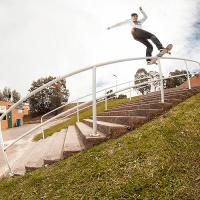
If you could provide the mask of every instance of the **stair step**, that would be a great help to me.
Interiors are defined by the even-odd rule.
[[[165,99],[175,99],[173,98],[177,99],[184,100],[190,97],[190,95],[187,95],[183,94],[185,95],[180,94],[168,95],[164,94]],[[142,101],[154,100],[161,99],[161,96],[159,95],[157,96],[149,97],[141,98],[141,102]]]
[[[143,124],[148,121],[148,117],[142,116],[97,116],[97,119],[100,121],[112,123],[116,124],[125,125],[129,127],[129,130],[133,130],[133,129],[138,127],[142,125]]]
[[[184,95],[188,93],[189,95],[192,91],[193,93],[193,88],[192,90],[186,89],[179,89],[176,88],[172,89],[165,89],[164,91],[165,95],[171,95],[178,94],[182,94]],[[141,98],[150,97],[154,96],[161,95],[161,92],[159,91],[151,93],[150,93],[144,96],[141,96]]]
[[[35,147],[35,144],[33,143],[31,143],[28,149],[25,150],[25,151],[20,158],[15,161],[11,167],[13,172],[15,176],[23,176],[26,172],[25,166],[26,162],[30,159],[29,152],[33,151]]]
[[[148,102],[161,102],[161,96],[157,96],[159,97],[150,98],[146,98],[139,100],[141,101],[136,102],[137,105],[137,103]],[[179,99],[177,100],[182,101],[186,99],[186,97],[172,96],[164,96],[164,99],[168,101],[172,100],[173,99]],[[133,103],[135,102],[131,102],[129,103]]]
[[[160,97],[145,99],[141,99],[141,100],[136,102],[132,101],[125,104],[121,104],[124,105],[128,105],[126,106],[133,105],[137,105],[147,103],[161,103],[161,97],[159,96]],[[187,98],[181,99],[183,98],[172,97],[168,98],[170,97],[166,97],[164,98],[166,102],[169,102],[175,100],[173,99],[177,99],[177,102],[180,102],[186,99]]]
[[[164,111],[165,111],[171,108],[173,105],[172,103],[168,103],[164,102],[166,103],[156,103],[144,104],[139,106],[139,109],[160,109]]]
[[[129,131],[129,127],[127,126],[114,123],[107,122],[101,121],[97,121],[97,129],[101,132],[105,134],[108,138],[116,138],[122,135],[123,135]],[[85,119],[84,122],[85,123],[91,127],[93,126],[93,120],[89,119]]]
[[[97,144],[99,144],[103,142],[107,139],[105,135],[102,132],[98,131],[97,132],[95,136],[93,134],[93,129],[89,126],[84,123],[80,122],[77,122],[76,124],[76,128],[83,143],[86,149],[87,148],[91,147]]]
[[[58,133],[54,134],[54,137],[49,146],[49,148],[47,152],[45,153],[44,158],[44,164],[47,165],[45,164],[49,165],[54,163],[62,159],[63,157],[63,148],[65,140],[66,134],[66,130],[64,129],[62,130]]]
[[[196,93],[194,92],[197,92],[199,88],[195,88],[195,87],[191,89],[192,90],[186,89],[176,88],[166,89],[165,88],[164,93],[167,97],[167,95],[173,95],[177,94],[184,95],[190,95],[190,96],[194,94]],[[153,92],[146,95],[140,96],[140,99],[146,98],[150,98],[158,96],[162,95],[161,94],[161,92],[159,91],[155,91],[157,92]]]
[[[135,110],[115,111],[106,112],[98,114],[98,116],[147,116],[151,117],[153,115],[161,114],[163,113],[163,109],[135,109]]]
[[[182,97],[191,95],[191,92],[189,91],[183,91],[179,92],[167,93],[164,91],[165,96],[167,97],[174,96],[178,96]],[[156,94],[151,94],[143,96],[142,95],[141,99],[149,98],[152,98],[161,96],[161,93],[160,92]]]
[[[155,101],[143,101],[136,103],[131,104],[129,105],[125,105],[123,104],[119,106],[114,107],[110,110],[114,111],[115,109],[115,111],[118,110],[124,110],[122,109],[128,110],[139,109],[141,105],[142,106],[148,104],[159,104],[162,102],[159,100]],[[183,101],[179,99],[165,99],[165,103],[171,103],[175,105]]]
[[[63,154],[63,155],[65,158],[81,151],[85,149],[85,147],[82,142],[79,136],[79,134],[75,126],[69,126],[67,130],[67,132],[64,145]]]
[[[124,109],[121,107],[122,108],[117,110],[117,108],[116,111],[121,111],[119,110],[124,111],[128,110],[141,109],[161,109],[165,111],[171,108],[174,105],[171,103],[145,103],[147,104],[143,104],[135,106],[127,107],[127,110],[125,105],[125,109]],[[115,110],[110,109],[106,111],[104,112],[110,112],[115,111]]]
[[[50,146],[54,140],[55,134],[51,136],[46,138],[43,140],[41,140],[35,144],[35,148],[29,154],[30,159],[26,162],[25,167],[26,171],[31,171],[40,168],[44,166],[44,157],[47,151],[48,153]]]

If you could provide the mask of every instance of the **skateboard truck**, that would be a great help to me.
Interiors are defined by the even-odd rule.
[[[155,58],[154,58],[149,62],[147,63],[148,65],[155,64],[157,65],[159,63],[156,62],[158,58],[163,56],[163,55],[167,54],[171,55],[171,49],[174,47],[172,46],[174,45],[171,44],[167,45],[167,47],[157,54]]]

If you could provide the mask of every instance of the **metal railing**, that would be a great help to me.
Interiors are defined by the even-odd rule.
[[[3,149],[3,155],[10,173],[12,174],[12,171],[8,161],[8,159],[6,151],[11,145],[5,147],[2,135],[1,126],[1,122],[4,117],[15,108],[19,105],[25,101],[30,97],[36,94],[45,88],[49,87],[50,86],[59,81],[72,76],[76,74],[90,70],[92,70],[92,108],[93,128],[93,136],[96,136],[97,130],[97,123],[96,112],[97,114],[96,105],[97,98],[96,93],[96,69],[100,67],[118,63],[133,61],[138,60],[154,59],[155,58],[158,60],[158,66],[161,85],[160,83],[161,98],[161,102],[164,103],[164,90],[163,79],[164,81],[161,64],[161,59],[165,59],[184,61],[184,62],[186,66],[189,89],[191,89],[188,67],[187,63],[190,62],[197,63],[200,67],[200,62],[194,60],[182,58],[173,57],[143,57],[139,57],[137,58],[129,58],[111,61],[98,64],[86,67],[68,74],[58,77],[55,79],[47,83],[42,86],[31,92],[26,96],[10,107],[6,112],[1,115],[0,120],[0,143]],[[51,121],[52,121],[58,117],[66,113],[64,112],[48,120],[37,126],[37,128],[39,128],[43,125],[45,125]],[[124,89],[119,90],[114,93],[119,92],[132,88],[132,86],[131,86]],[[12,145],[25,136],[23,135],[15,141]],[[34,130],[32,129],[37,130],[33,127],[27,134],[32,132]],[[105,95],[103,97],[107,96],[109,95]],[[81,104],[82,105],[86,103]],[[153,82],[156,80],[152,81]]]
[[[90,104],[94,102],[90,101],[88,102],[86,102],[78,105],[72,108],[57,115],[49,119],[41,124],[38,125],[33,128],[25,133],[14,141],[4,148],[4,150],[6,150],[12,146],[20,140],[34,131],[42,127],[43,126],[47,125],[48,123],[53,121],[58,118],[63,116],[63,115],[67,116],[66,115],[69,111],[70,113],[74,111],[74,114],[76,111],[78,107],[80,112],[81,109],[79,108],[82,107],[82,109],[86,109],[89,103]],[[96,101],[104,98],[107,96],[113,95],[113,94],[125,91],[125,90],[129,90],[129,89],[144,85],[145,84],[147,84],[152,82],[154,81],[150,81],[148,82],[143,83],[136,85],[138,86],[132,86],[121,89],[109,94],[103,95],[96,99]]]
[[[84,109],[79,109],[78,105],[80,104],[79,101],[83,99],[92,95],[91,93],[89,94],[71,101],[54,109],[43,115],[42,116],[40,121],[41,125],[44,121],[44,118],[56,111],[58,111],[60,109],[65,107],[70,104],[76,103],[77,107],[77,110],[71,114],[68,115],[62,118],[63,119],[64,119],[76,113],[77,115],[77,122],[79,122],[80,116],[80,111],[81,111],[90,107],[92,106],[90,104],[89,106],[82,108]],[[97,91],[97,94],[104,91],[105,93],[106,94],[107,94],[107,90],[114,88],[116,88],[116,86],[117,85],[114,85],[101,90]],[[105,112],[107,109],[107,101],[113,98],[107,98],[107,96],[105,96],[104,100],[99,102],[97,102],[97,104],[103,102],[105,102]],[[118,87],[127,84],[129,84],[129,87],[131,87],[131,83],[134,83],[132,79],[131,81],[124,82],[119,84],[117,84]],[[188,72],[187,74],[182,74],[174,76],[170,76],[167,78],[165,78],[165,80],[177,77],[186,76],[188,76]],[[45,139],[44,130],[45,127],[42,126],[41,128],[42,138]],[[146,79],[151,80],[152,77],[150,76],[144,78],[138,79],[136,80],[138,81]],[[128,91],[130,92],[126,92],[126,94],[129,93],[129,100],[131,100],[131,94],[132,88]],[[136,88],[137,90],[141,88],[145,88],[147,86],[141,86]],[[160,81],[160,79],[155,79],[154,82],[156,82]],[[191,87],[190,80],[189,82],[189,87]],[[191,75],[194,74],[196,73],[192,73]],[[144,84],[146,84],[145,82]],[[114,90],[113,92],[115,92]]]
[[[71,109],[75,108],[74,109],[75,111],[71,113],[66,115],[62,118],[60,119],[64,119],[63,120],[74,115],[75,113],[77,116],[77,122],[81,121],[80,120],[80,112],[89,108],[93,105],[91,103],[90,105],[80,108],[79,107],[81,107],[81,103],[80,106],[79,105],[79,103],[76,103],[78,104]],[[106,95],[104,99],[103,97],[103,100],[97,101],[96,104],[97,106],[99,103],[106,102],[106,105],[107,103],[107,101],[115,98],[114,94],[112,97],[108,98],[107,97]],[[44,138],[45,140],[44,128],[46,128],[42,126],[41,130],[43,140]],[[43,123],[43,122],[41,119],[41,126]],[[79,98],[78,100],[82,99],[83,98]],[[107,105],[106,106],[105,104],[105,108],[107,108]],[[126,92],[126,93],[130,93],[128,92],[130,91]],[[110,97],[110,94],[106,94],[109,95]],[[76,101],[75,99],[74,101]],[[48,125],[47,126],[48,128]]]
[[[84,96],[71,101],[64,104],[48,112],[43,115],[42,116],[40,122],[43,123],[45,117],[46,117],[54,112],[59,110],[60,109],[65,107],[70,104],[77,103],[75,104],[79,105],[79,101],[85,99],[83,98],[89,97],[93,94],[91,93],[89,94],[88,94]],[[116,85],[113,86],[111,86],[104,89],[99,90],[96,94],[100,93],[101,92],[105,92],[106,95],[107,91],[113,88],[116,88]],[[128,81],[118,84],[117,85],[118,87],[126,84],[130,84],[128,85],[130,86],[132,82],[133,84],[133,80],[129,81]],[[105,98],[105,110],[107,110],[107,98]],[[77,108],[77,121],[79,121],[79,111]],[[43,126],[41,130],[41,131],[43,135],[43,140],[44,138],[44,131]],[[131,96],[131,91],[130,89],[129,95]]]
[[[64,115],[66,117],[72,115],[78,111],[78,112],[80,111],[88,108],[92,106],[90,105],[92,102],[93,101],[87,102],[78,105],[72,108],[57,115],[49,119],[41,124],[38,125],[25,133],[14,141],[4,148],[6,150],[12,146],[20,140],[34,131],[45,125],[49,124],[48,123],[53,121],[57,119],[58,118],[62,117]],[[97,101],[103,99],[105,100],[97,102],[96,103],[96,104],[101,102],[105,101],[106,97],[109,101],[110,98],[107,98],[107,96],[110,96],[120,92],[124,92],[124,91],[132,89],[136,89],[144,87],[147,87],[142,85],[144,85],[152,83],[156,81],[160,81],[160,79],[156,79],[158,80],[154,80],[145,82],[132,86],[126,87],[124,88],[111,93],[103,95],[98,98],[97,97]],[[180,75],[172,76],[165,78],[162,79],[165,80],[173,78],[182,76],[186,76],[186,74],[182,74]],[[65,115],[69,112],[71,113],[69,115]],[[73,111],[72,113],[70,112]]]

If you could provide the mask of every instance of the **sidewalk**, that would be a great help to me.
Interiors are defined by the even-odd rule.
[[[12,166],[17,159],[22,156],[24,152],[28,150],[36,142],[32,142],[32,138],[40,132],[40,131],[38,128],[35,132],[34,130],[30,135],[28,135],[9,148],[6,152],[8,156],[9,163],[12,169]],[[8,129],[4,131],[3,132],[4,145],[6,146],[10,144],[19,137],[21,136],[29,130],[33,128],[39,124],[27,124],[23,126],[18,128],[16,128]],[[2,147],[0,145],[0,178],[6,174],[8,169],[8,168],[4,159]],[[50,127],[67,120],[67,119],[62,120],[61,118],[60,120],[54,121],[45,126],[45,129]]]
[[[15,161],[17,159],[22,155],[24,151],[28,149],[31,143],[33,143],[32,140],[33,136],[38,133],[38,130],[37,130],[25,137],[19,141],[10,148],[7,151],[7,152],[9,163],[12,167],[12,165]],[[9,145],[11,143],[16,139],[22,135],[29,130],[36,126],[38,124],[33,124],[29,125],[25,125],[21,127],[17,128],[8,129],[4,131],[3,132],[3,137],[5,146]],[[0,177],[2,177],[6,173],[8,168],[7,167],[4,159],[2,147],[0,147]]]

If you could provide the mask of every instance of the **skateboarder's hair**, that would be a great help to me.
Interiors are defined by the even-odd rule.
[[[137,13],[133,13],[132,12],[131,17],[135,16],[139,16],[138,15]]]

